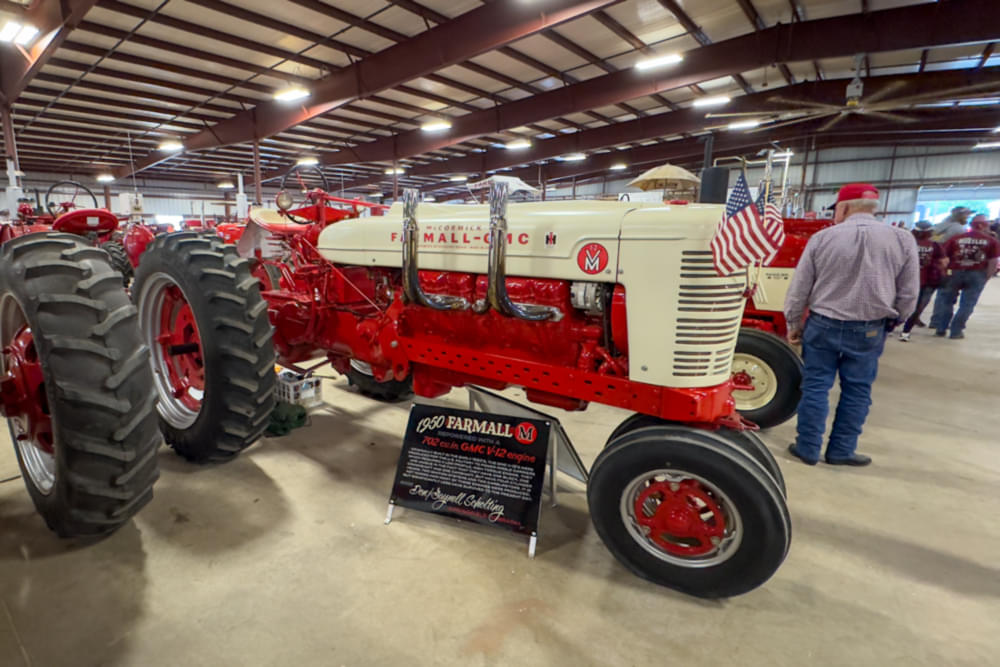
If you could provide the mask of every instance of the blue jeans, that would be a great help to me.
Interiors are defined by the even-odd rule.
[[[913,328],[938,288],[937,286],[921,286],[917,305],[912,315],[907,319],[903,328],[903,333],[909,333]]]
[[[952,336],[960,334],[964,331],[965,326],[975,307],[988,279],[985,271],[955,270],[939,290],[935,301],[933,323],[938,333],[942,334],[947,331],[950,324]],[[953,315],[955,303],[958,299],[960,293],[961,295],[958,311]]]
[[[844,459],[853,456],[871,404],[871,386],[876,378],[879,358],[883,350],[886,337],[885,320],[865,321],[841,321],[813,313],[808,317],[803,334],[803,353],[804,365],[801,389],[802,393],[798,409],[796,452],[804,458],[815,462],[820,456],[829,408],[828,394],[839,372],[841,393],[826,453],[827,459]]]

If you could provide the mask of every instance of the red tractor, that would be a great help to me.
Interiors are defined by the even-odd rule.
[[[161,426],[167,442],[180,454],[194,461],[227,460],[255,441],[266,427],[274,401],[274,362],[303,371],[324,362],[386,398],[409,391],[433,399],[461,386],[523,387],[530,401],[576,411],[595,401],[635,412],[615,429],[591,470],[587,491],[594,527],[611,552],[636,575],[698,596],[721,597],[745,593],[766,581],[782,563],[791,540],[782,474],[768,450],[733,406],[731,366],[744,305],[742,280],[714,274],[709,244],[722,208],[714,205],[649,206],[616,202],[534,202],[507,206],[507,189],[498,183],[491,192],[489,206],[423,205],[418,223],[415,191],[382,217],[328,217],[328,199],[313,199],[312,211],[292,210],[293,216],[255,212],[236,247],[213,235],[188,231],[156,236],[142,254],[132,291],[151,358]],[[247,259],[252,259],[281,276],[262,291]]]
[[[784,299],[795,268],[809,238],[818,231],[832,224],[830,219],[785,219],[786,239],[773,261],[761,271],[759,283],[745,310],[733,363],[734,398],[741,414],[763,428],[775,426],[788,420],[795,414],[800,396],[802,364],[797,352],[786,342],[787,326],[783,312]]]
[[[84,237],[92,245],[101,247],[110,254],[112,266],[124,275],[126,284],[132,273],[132,267],[122,245],[116,237],[119,223],[117,216],[106,209],[100,208],[96,197],[92,191],[82,184],[74,181],[60,181],[51,185],[46,192],[44,207],[36,193],[37,206],[33,206],[29,200],[20,200],[16,219],[0,228],[0,244],[16,237],[35,232],[56,231]],[[83,196],[85,201],[89,199],[93,206],[84,208],[77,205],[77,198]]]

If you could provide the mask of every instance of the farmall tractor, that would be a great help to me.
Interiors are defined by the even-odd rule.
[[[274,361],[291,368],[316,367],[316,359],[392,392],[411,388],[420,397],[435,398],[461,386],[523,387],[530,401],[577,411],[594,401],[634,412],[616,428],[592,467],[586,493],[595,529],[610,551],[636,575],[701,597],[724,597],[746,592],[764,583],[782,563],[791,540],[782,473],[765,446],[733,408],[731,367],[744,304],[742,278],[716,276],[708,246],[723,208],[714,205],[658,206],[612,202],[525,203],[508,205],[505,185],[495,184],[488,206],[423,205],[418,216],[415,191],[383,216],[299,224],[275,213],[254,212],[237,249],[213,235],[184,231],[154,238],[141,256],[132,292],[151,359],[161,425],[168,444],[194,461],[226,460],[254,442],[265,428],[274,400]],[[260,290],[246,257],[253,257],[281,275],[275,289]],[[281,239],[276,252],[261,252],[267,236]]]

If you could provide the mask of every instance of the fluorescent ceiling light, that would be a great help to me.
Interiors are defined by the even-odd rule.
[[[11,42],[20,32],[22,28],[21,24],[10,21],[9,20],[0,31],[0,42]]]
[[[755,128],[760,126],[761,122],[760,120],[747,120],[737,121],[733,122],[728,125],[728,129],[732,130],[751,129]]]
[[[981,142],[976,144],[973,148],[976,149],[989,149],[1000,148],[1000,141],[995,142]]]
[[[516,150],[529,148],[531,146],[531,142],[525,139],[520,139],[509,142],[505,144],[505,148],[511,150]]]
[[[300,158],[296,161],[297,166],[313,166],[318,165],[319,161],[317,157],[308,156]]]
[[[465,182],[469,179],[468,178],[467,176],[455,175],[457,176],[453,176],[448,179],[452,182]]]
[[[611,166],[609,170],[616,171],[621,171],[627,169],[628,165],[623,163],[618,163]]]
[[[293,101],[309,97],[310,93],[308,90],[300,86],[292,86],[276,92],[273,99],[284,102]]]
[[[406,173],[404,168],[387,168],[384,173],[387,175],[393,175],[393,174],[397,175]]]
[[[727,96],[703,96],[695,99],[692,104],[695,108],[722,106],[730,102],[731,98]]]
[[[113,182],[115,179],[112,174],[100,174],[96,176],[96,181],[104,183]]]
[[[790,151],[786,151],[782,152],[776,153],[771,157],[781,159],[790,158],[794,156],[794,152]]]
[[[217,184],[217,189],[232,189],[236,186],[230,181],[224,181]]]
[[[427,202],[432,203],[436,202],[436,198],[433,196],[426,196],[423,198],[423,202]]]
[[[575,153],[566,155],[561,159],[564,161],[568,161],[572,162],[577,161],[583,161],[588,157],[582,153]]]
[[[181,142],[174,140],[166,140],[161,142],[158,148],[161,151],[174,152],[183,150],[185,148]]]
[[[443,131],[451,128],[452,126],[451,122],[441,119],[430,121],[422,125],[421,129],[426,132],[434,132]]]
[[[999,126],[993,130],[993,133],[1000,133],[1000,126]]]
[[[367,195],[373,198],[379,198],[379,199],[383,197],[383,194],[380,192],[374,192]]]
[[[644,60],[642,60],[636,63],[635,68],[641,70],[645,70],[681,62],[684,58],[679,54],[669,54]]]
[[[37,28],[31,25],[25,25],[18,33],[14,40],[16,44],[23,46],[27,45],[36,37],[39,32]]]

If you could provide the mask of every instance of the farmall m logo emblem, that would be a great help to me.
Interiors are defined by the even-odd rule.
[[[528,445],[534,443],[538,435],[537,428],[533,425],[527,422],[520,422],[515,429],[515,437],[517,441],[523,445]]]
[[[555,245],[557,237],[554,232],[549,232],[545,237],[545,246],[551,246]]]
[[[577,259],[579,268],[584,272],[588,274],[593,275],[603,272],[607,267],[609,260],[609,254],[606,248],[602,245],[598,243],[589,243],[579,251]]]

